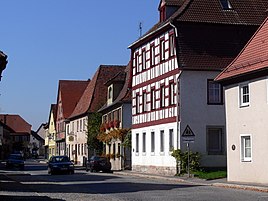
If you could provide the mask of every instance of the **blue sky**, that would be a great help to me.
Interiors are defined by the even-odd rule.
[[[1,21],[0,36],[0,50],[7,54],[9,63],[3,73],[2,81],[0,83],[0,113],[17,114],[21,115],[25,120],[33,126],[32,129],[35,130],[43,123],[48,121],[48,115],[51,103],[56,103],[58,85],[58,81],[63,79],[68,80],[86,80],[92,77],[99,65],[104,64],[127,64],[130,59],[130,51],[127,46],[139,38],[139,22],[142,22],[143,29],[143,33],[149,30],[158,20],[158,8],[159,0],[117,0],[115,1],[107,0],[98,1],[88,0],[9,0],[7,1],[1,1],[1,8],[0,17]]]

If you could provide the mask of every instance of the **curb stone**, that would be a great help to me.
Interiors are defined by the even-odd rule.
[[[211,186],[224,188],[228,188],[244,190],[255,191],[261,192],[268,193],[268,185],[267,187],[261,186],[248,185],[242,184],[224,183],[216,182],[212,182],[208,183],[208,181],[200,179],[200,182],[198,178],[196,181],[193,181],[181,178],[169,177],[155,175],[151,175],[139,173],[123,172],[114,172],[114,174],[121,175],[133,176],[147,178],[157,179],[161,179],[170,181],[174,181],[192,184],[204,186]]]

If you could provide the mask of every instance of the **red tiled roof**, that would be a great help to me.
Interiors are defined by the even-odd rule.
[[[90,81],[86,81],[68,80],[60,80],[59,83],[59,91],[61,94],[62,103],[63,111],[63,115],[66,120],[70,115],[71,115],[74,110],[87,86]]]
[[[224,10],[219,0],[185,0],[184,5],[180,8],[176,12],[171,18],[172,18],[178,21],[196,22],[215,23],[229,24],[260,25],[263,21],[267,15],[266,11],[268,7],[268,0],[229,0],[230,4],[231,2],[232,9],[228,10]]]
[[[215,80],[220,81],[222,81],[230,79],[237,77],[243,76],[243,75],[258,71],[263,70],[268,68],[268,18],[266,18],[266,19],[249,41],[247,44],[237,57],[233,60],[229,66],[224,69],[217,77]]]
[[[107,106],[107,102],[99,111],[102,111],[108,108],[109,107],[113,106],[118,103],[127,102],[131,102],[132,98],[131,89],[129,88],[131,80],[130,63],[129,63],[122,74],[124,74],[124,85],[118,96],[113,102],[111,105]]]
[[[91,81],[87,86],[83,94],[73,112],[70,117],[70,118],[74,118],[80,115],[82,115],[88,112],[96,112],[101,106],[105,104],[107,97],[107,88],[105,85],[106,82],[112,78],[118,73],[125,69],[125,66],[117,65],[101,65],[97,70]]]
[[[53,122],[56,126],[57,112],[57,104],[51,104],[50,109],[49,118],[48,123],[50,123],[51,112],[52,114],[53,112],[54,122]]]
[[[30,134],[31,132],[31,128],[32,126],[27,122],[19,115],[7,114],[0,114],[0,121],[5,124],[12,129],[17,133],[25,133]]]
[[[177,0],[179,6],[177,11],[169,18],[163,22],[159,22],[156,24],[146,33],[139,39],[137,41],[130,45],[130,47],[140,41],[147,37],[147,36],[169,24],[171,22],[200,22],[207,23],[224,24],[247,25],[260,25],[267,16],[268,2],[267,0],[229,0],[232,6],[232,10],[224,10],[221,5],[220,0]]]

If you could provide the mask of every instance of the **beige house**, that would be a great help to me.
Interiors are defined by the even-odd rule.
[[[268,183],[268,173],[267,175],[268,162],[267,158],[268,152],[268,114],[268,54],[268,43],[267,39],[268,29],[268,23],[266,19],[259,29],[238,56],[216,79],[218,81],[222,83],[225,87],[226,118],[227,140],[227,159],[228,181],[250,182],[259,183]]]
[[[57,110],[56,104],[51,104],[50,112],[49,115],[49,119],[46,131],[45,140],[45,150],[46,154],[45,154],[47,159],[49,159],[51,156],[56,155],[56,128],[55,124],[56,120],[56,113],[57,115],[56,108]]]

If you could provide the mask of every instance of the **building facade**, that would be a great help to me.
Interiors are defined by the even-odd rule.
[[[103,135],[108,135],[114,132],[121,133],[120,137],[110,139],[109,142],[105,142],[104,146],[105,154],[109,157],[112,166],[112,170],[116,170],[131,169],[131,148],[123,144],[127,134],[130,132],[131,124],[132,109],[131,102],[131,90],[130,86],[131,84],[130,69],[130,65],[129,65],[110,80],[106,82],[107,90],[107,102],[99,111],[102,115],[102,119],[101,132],[103,132]]]
[[[248,182],[259,183],[268,183],[268,177],[265,171],[268,166],[268,163],[265,159],[268,153],[267,148],[268,136],[266,132],[268,128],[267,123],[268,119],[267,115],[268,109],[268,60],[267,58],[268,44],[266,40],[268,32],[268,20],[266,19],[259,29],[249,41],[248,43],[238,56],[216,79],[225,86],[226,117],[227,129],[227,161],[228,181]]]
[[[132,168],[136,171],[158,173],[172,175],[176,173],[176,161],[171,155],[173,149],[180,149],[184,150],[188,148],[181,137],[188,126],[195,135],[195,142],[190,144],[191,150],[201,154],[201,166],[212,168],[226,167],[226,147],[225,116],[222,91],[221,85],[213,81],[216,75],[233,60],[264,19],[266,6],[260,3],[253,10],[251,6],[254,2],[249,0],[243,5],[231,0],[221,1],[213,0],[208,1],[200,0],[177,1],[161,0],[159,6],[159,22],[143,36],[129,46],[131,50],[132,80],[132,144],[133,148],[132,157]],[[245,11],[252,14],[252,19],[244,15]]]
[[[69,117],[66,122],[66,143],[67,154],[76,164],[85,165],[85,159],[93,155],[98,154],[95,150],[90,150],[88,147],[88,130],[89,122],[88,118],[91,114],[95,113],[105,104],[107,96],[107,88],[104,84],[122,70],[126,66],[114,65],[100,65],[94,75],[92,79],[87,85],[82,95],[74,109]]]
[[[59,83],[57,99],[57,105],[56,103],[57,108],[56,123],[56,144],[57,148],[56,153],[58,155],[66,155],[66,121],[70,116],[74,110],[87,86],[89,82],[90,81],[68,80],[60,80]]]

